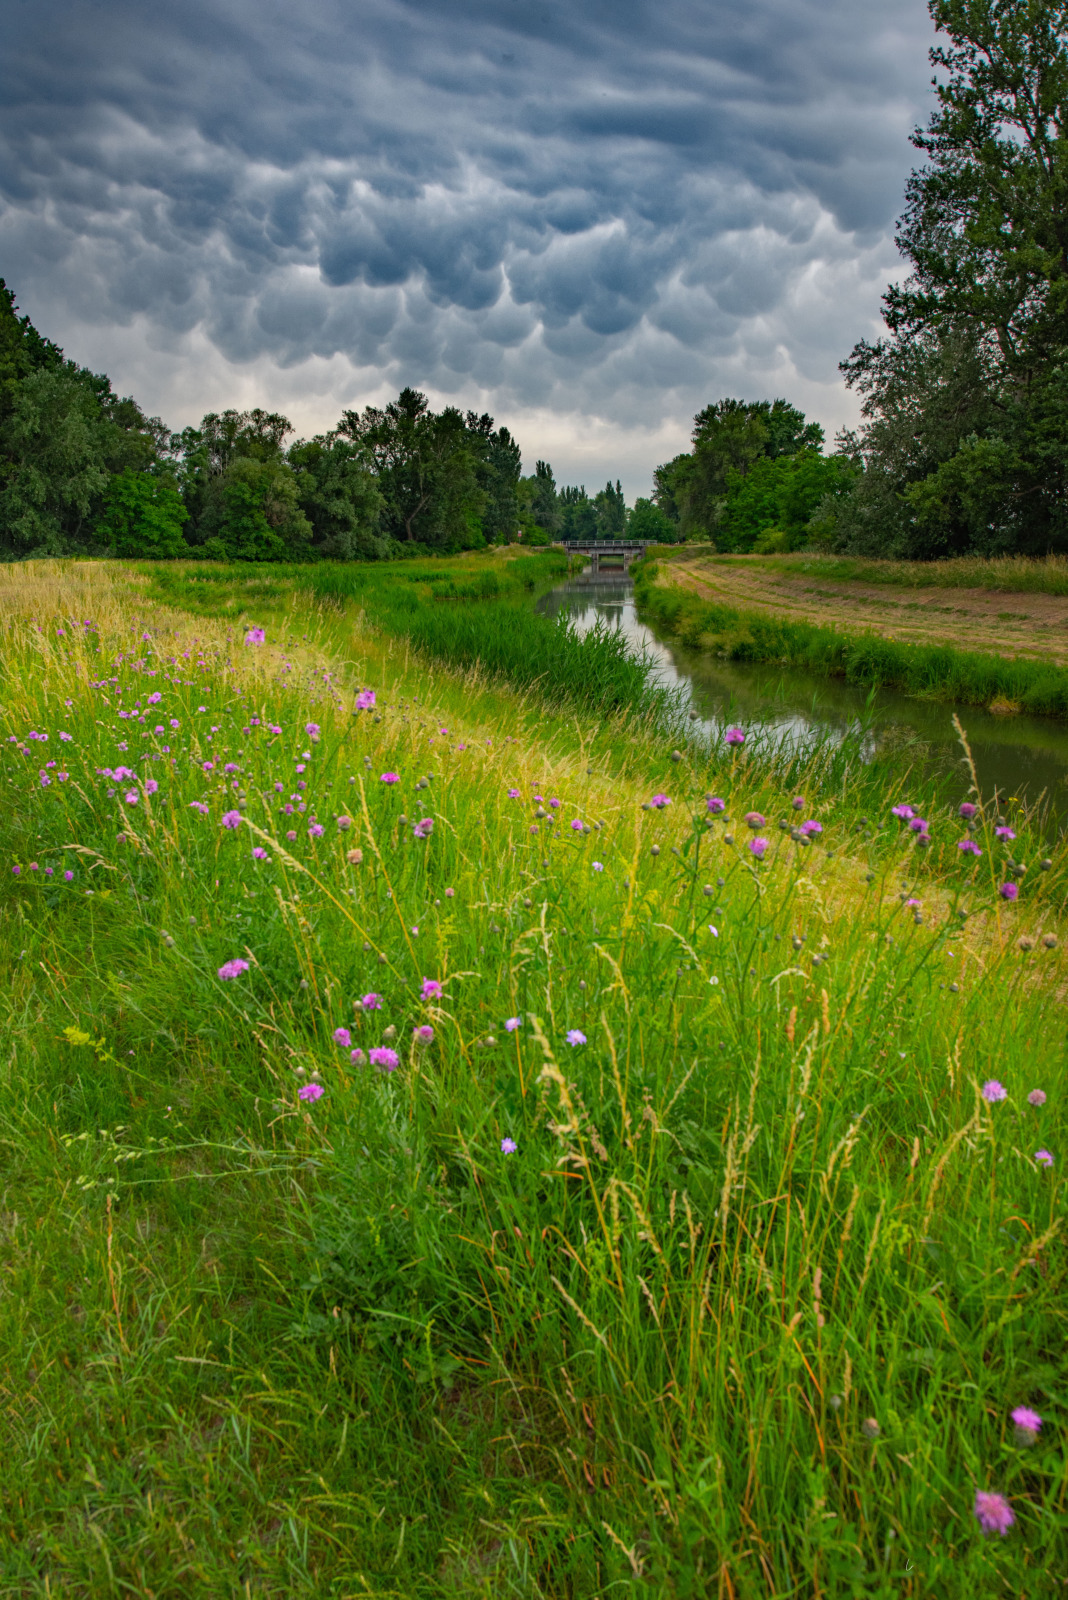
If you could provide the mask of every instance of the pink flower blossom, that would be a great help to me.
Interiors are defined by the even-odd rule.
[[[995,1492],[976,1490],[974,1505],[974,1514],[985,1533],[1006,1534],[1015,1521],[1015,1516],[1006,1497]]]
[[[253,858],[257,860],[269,860],[267,851],[261,846],[255,846],[252,851]]]
[[[305,731],[312,742],[317,742],[320,736],[321,729],[319,725],[313,722],[310,722],[305,725]]]
[[[966,801],[961,803],[958,809],[958,814],[963,818],[968,820],[975,816],[978,808],[975,804]]]
[[[725,740],[728,745],[739,747],[745,743],[746,735],[742,728],[735,726],[726,729]]]
[[[891,807],[892,815],[901,820],[908,820],[917,815],[912,807],[903,803]]]
[[[671,804],[670,796],[662,793],[658,793],[653,796],[650,802],[651,807],[655,809],[663,809]]]
[[[246,645],[259,645],[265,643],[265,629],[258,627],[250,627],[243,638]]]
[[[222,818],[222,825],[229,830],[235,830],[241,825],[242,817],[240,810],[233,809],[225,813]]]
[[[370,1049],[369,1054],[370,1063],[388,1072],[394,1071],[399,1065],[399,1057],[396,1051],[388,1047],[380,1046]]]
[[[310,838],[318,838],[322,836],[324,831],[323,826],[317,822],[312,822],[309,826],[307,831]]]
[[[413,1039],[420,1044],[425,1044],[431,1042],[434,1036],[434,1031],[431,1025],[423,1024],[413,1028]]]
[[[507,792],[509,798],[516,799],[520,798],[520,789],[512,787]]]
[[[981,1093],[984,1100],[991,1104],[1005,1100],[1007,1096],[1007,1091],[1002,1083],[996,1079],[991,1079],[984,1082],[981,1089]]]
[[[587,1036],[580,1030],[576,1029],[572,1029],[567,1032],[566,1037],[567,1043],[573,1047],[587,1044]]]
[[[1013,882],[1007,882],[1002,884],[999,890],[999,895],[1005,900],[1009,902],[1015,901],[1018,897],[1019,890],[1017,885]]]
[[[334,1030],[332,1037],[335,1043],[344,1048],[351,1048],[352,1042],[350,1031],[346,1028],[340,1026]]]
[[[506,1019],[504,1026],[506,1031],[511,1032],[517,1031],[521,1025],[521,1018],[517,1016]]]
[[[418,820],[413,826],[413,833],[417,838],[424,839],[430,835],[434,826],[433,818],[425,817]]]
[[[958,842],[957,849],[963,853],[972,855],[978,857],[982,855],[982,851],[976,842],[968,838],[966,838]]]
[[[1052,1167],[1054,1159],[1052,1153],[1044,1149],[1035,1152],[1034,1159],[1040,1166],[1047,1167]]]
[[[356,710],[364,710],[373,708],[376,702],[376,697],[375,692],[371,689],[366,689],[356,696],[355,703]]]
[[[995,829],[995,836],[999,839],[1007,841],[1013,841],[1016,837],[1016,833],[1010,826],[1000,826]]]
[[[516,1153],[518,1147],[516,1142],[509,1136],[505,1136],[500,1142],[500,1148],[503,1154],[508,1155]]]
[[[393,784],[399,781],[399,774],[392,772],[386,772],[381,775],[380,781],[386,784]]]
[[[1039,1413],[1028,1407],[1020,1406],[1013,1409],[1010,1415],[1015,1429],[1018,1442],[1026,1444],[1034,1443],[1042,1426],[1043,1420]]]
[[[370,992],[362,996],[360,1003],[361,1009],[369,1011],[380,1009],[382,1004],[382,996],[374,992]]]
[[[748,826],[755,831],[763,827],[766,820],[764,816],[758,812],[754,811],[750,811],[745,814],[745,821]]]
[[[1034,1089],[1028,1093],[1027,1098],[1028,1103],[1034,1107],[1039,1108],[1045,1104],[1047,1097],[1045,1091],[1038,1089]]]
[[[421,989],[421,997],[425,1000],[440,997],[442,993],[442,986],[440,981],[424,978]]]
[[[813,820],[809,820],[800,824],[799,831],[805,837],[814,837],[822,835],[823,829],[822,825],[817,821]]]
[[[249,962],[241,958],[233,958],[222,965],[218,970],[218,977],[223,980],[233,979],[249,970]]]
[[[752,853],[758,860],[762,860],[768,846],[768,839],[761,837],[755,837],[749,841],[749,848]]]
[[[303,1102],[313,1103],[319,1100],[325,1092],[321,1085],[315,1082],[310,1082],[299,1089],[297,1098]]]
[[[709,813],[713,815],[720,815],[726,810],[726,804],[724,800],[716,796],[712,796],[707,799],[707,808]]]

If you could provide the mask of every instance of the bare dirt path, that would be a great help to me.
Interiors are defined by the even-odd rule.
[[[1068,595],[937,588],[931,590],[820,579],[808,573],[793,576],[754,557],[687,556],[681,553],[660,559],[660,581],[688,588],[710,601],[854,632],[873,632],[889,639],[918,644],[949,644],[956,648],[1068,664]]]

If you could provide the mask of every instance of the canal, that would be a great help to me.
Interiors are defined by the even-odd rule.
[[[761,724],[774,740],[802,748],[825,736],[840,739],[863,728],[863,747],[870,757],[899,755],[902,762],[936,776],[960,776],[963,794],[962,751],[951,720],[955,711],[966,729],[984,798],[1018,798],[1034,803],[1044,796],[1059,827],[1068,827],[1068,726],[1056,720],[1023,716],[996,716],[980,708],[912,698],[890,691],[876,691],[767,664],[731,663],[662,639],[637,615],[631,579],[603,572],[581,574],[556,587],[538,603],[547,614],[567,613],[581,633],[601,622],[622,631],[634,648],[647,652],[663,685],[679,691],[710,736],[726,720]]]

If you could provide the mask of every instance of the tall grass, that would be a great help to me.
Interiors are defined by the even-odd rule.
[[[647,563],[636,571],[635,595],[643,615],[691,645],[714,648],[732,661],[775,662],[861,684],[890,686],[918,696],[980,706],[998,702],[1035,715],[1068,716],[1068,669],[1036,659],[1012,659],[940,645],[903,643],[870,633],[858,634],[705,601],[685,589],[656,585],[657,564]]]
[[[1063,960],[1056,939],[1068,875],[1063,848],[1043,871],[1025,810],[1004,841],[984,808],[970,828],[983,856],[960,854],[958,817],[918,790],[932,841],[922,846],[851,774],[848,755],[775,770],[746,745],[669,761],[649,742],[632,777],[598,757],[593,724],[577,718],[574,756],[523,729],[514,695],[481,690],[484,721],[471,725],[471,683],[363,634],[334,660],[312,647],[246,646],[224,625],[149,609],[98,574],[93,591],[0,572],[0,658],[5,670],[0,931],[5,963],[1,1343],[8,1354],[2,1464],[7,1541],[0,1592],[21,1595],[529,1596],[534,1597],[1052,1594],[1065,1557],[1063,1430],[1065,1338]],[[972,1513],[976,1488],[1007,1495],[1016,1520],[1007,1538],[984,1537]],[[1037,1443],[1017,1441],[1008,1413],[1024,1403],[1045,1418]],[[351,688],[372,682],[377,705],[353,717]]]
[[[1068,557],[1052,555],[1037,559],[1018,556],[987,558],[965,557],[936,561],[867,560],[849,557],[806,554],[790,558],[772,557],[760,563],[793,575],[802,575],[830,581],[847,581],[918,588],[974,588],[1008,592],[1068,594]]]

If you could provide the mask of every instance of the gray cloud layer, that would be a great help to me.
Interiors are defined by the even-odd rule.
[[[897,262],[889,236],[910,162],[907,131],[926,114],[928,19],[918,0],[888,9],[876,0],[612,0],[357,0],[303,0],[299,9],[270,0],[5,1],[0,101],[0,269],[41,327],[178,424],[211,407],[254,400],[288,408],[306,426],[329,425],[340,409],[412,383],[462,404],[486,405],[515,424],[531,457],[550,447],[557,461],[638,478],[683,441],[692,410],[717,394],[787,392],[833,424],[848,413],[835,363],[877,318],[878,294]]]

